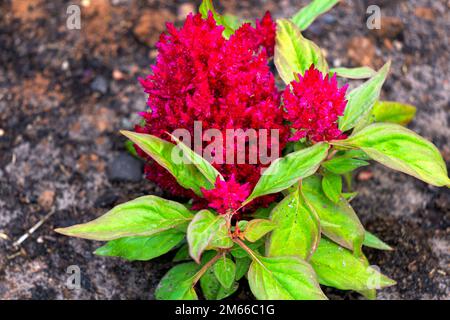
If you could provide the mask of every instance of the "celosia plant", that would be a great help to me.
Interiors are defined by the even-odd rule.
[[[386,250],[392,249],[362,226],[350,203],[355,194],[350,185],[352,171],[373,160],[393,169],[409,174],[434,186],[450,186],[446,165],[436,146],[404,127],[414,116],[416,108],[402,103],[379,101],[380,92],[389,70],[389,61],[377,72],[367,67],[330,69],[319,47],[301,34],[318,15],[331,8],[338,0],[315,0],[292,18],[273,21],[269,13],[254,23],[240,23],[232,17],[222,16],[215,11],[210,0],[204,0],[197,14],[189,14],[180,30],[169,23],[157,46],[160,53],[150,75],[141,82],[148,96],[148,110],[142,113],[143,122],[133,132],[123,131],[146,161],[146,177],[174,196],[187,199],[181,203],[154,196],[145,196],[120,205],[94,221],[56,230],[65,235],[109,242],[95,251],[97,255],[121,257],[128,260],[150,260],[176,249],[173,262],[180,262],[163,277],[155,293],[157,299],[197,299],[200,292],[205,299],[221,299],[234,294],[245,276],[256,299],[327,299],[319,285],[356,291],[369,298],[376,298],[376,290],[396,283],[368,264],[363,252],[363,246]],[[337,78],[370,79],[352,90],[338,85]],[[268,64],[272,56],[285,88],[280,90]],[[212,136],[202,135],[195,147],[190,146],[198,124]],[[279,155],[267,163],[262,153]],[[254,129],[254,136],[244,134]],[[239,130],[230,135],[229,130]]]

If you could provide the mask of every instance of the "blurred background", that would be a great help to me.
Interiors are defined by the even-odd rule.
[[[143,177],[142,163],[127,152],[118,130],[131,128],[138,119],[137,112],[146,109],[146,97],[136,79],[149,73],[157,53],[155,45],[168,20],[181,25],[187,14],[198,9],[199,1],[105,0],[59,1],[30,0],[1,0],[0,5],[0,299],[153,299],[155,286],[171,265],[172,253],[150,262],[126,262],[118,259],[97,257],[91,254],[101,243],[64,237],[54,233],[53,228],[91,220],[117,204],[147,193],[169,197]],[[388,58],[393,60],[391,72],[383,88],[382,99],[409,103],[418,107],[416,119],[408,126],[439,146],[446,161],[450,163],[450,105],[449,60],[450,0],[410,0],[380,1],[346,0],[314,22],[304,34],[324,49],[330,66],[371,66],[378,69]],[[367,251],[369,260],[399,284],[379,292],[379,299],[450,299],[449,241],[450,191],[429,186],[411,177],[375,165],[357,172],[355,182],[359,195],[352,203],[366,228],[395,248],[393,252]],[[214,0],[216,7],[222,12],[255,19],[269,9],[274,17],[290,17],[308,1],[286,0]],[[368,30],[366,8],[372,4],[381,6],[381,30]],[[80,29],[69,30],[67,9],[72,3],[80,7]],[[73,290],[65,285],[71,275],[69,266],[77,266],[81,273],[81,288]],[[326,294],[335,299],[356,299],[358,294],[328,290]],[[231,299],[249,299],[248,287],[243,286]]]

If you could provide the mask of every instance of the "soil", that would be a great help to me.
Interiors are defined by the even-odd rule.
[[[130,129],[138,119],[137,112],[145,109],[146,97],[137,81],[137,77],[146,75],[156,55],[155,44],[166,20],[182,23],[184,16],[199,5],[186,1],[126,0],[85,0],[81,1],[7,0],[0,3],[0,299],[153,299],[155,286],[171,265],[172,253],[148,262],[128,262],[98,257],[92,253],[101,243],[59,236],[52,229],[94,219],[116,204],[147,194],[171,197],[142,178],[142,163],[127,155],[119,129]],[[314,22],[305,35],[323,47],[332,66],[357,66],[362,63],[378,68],[389,58],[394,64],[382,93],[383,99],[403,101],[417,106],[417,117],[409,126],[437,145],[449,164],[450,158],[450,103],[449,60],[450,2],[443,0],[346,1]],[[378,292],[379,299],[450,299],[450,237],[450,189],[431,187],[406,175],[394,172],[379,165],[374,165],[357,175],[355,186],[360,195],[352,202],[365,226],[395,248],[393,252],[366,250],[371,263],[379,266],[383,272],[397,281],[398,285]],[[248,18],[260,17],[268,9],[277,17],[290,16],[307,1],[231,0],[222,2],[219,10]],[[368,4],[380,4],[383,18],[382,30],[372,31],[366,25]],[[81,30],[69,30],[66,24],[68,6],[74,3],[81,6]],[[70,290],[66,285],[70,275],[67,267],[77,265],[81,272],[81,289]],[[336,299],[356,299],[356,294],[329,290],[330,296]],[[17,246],[13,244],[33,226],[46,217],[42,225]],[[245,286],[233,298],[248,299],[248,290]]]

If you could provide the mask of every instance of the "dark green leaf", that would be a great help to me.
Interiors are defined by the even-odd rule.
[[[197,295],[193,287],[194,283],[193,284],[194,277],[200,268],[198,265],[193,262],[189,262],[178,265],[169,270],[164,277],[163,277],[155,291],[155,296],[157,300],[198,300]]]
[[[252,261],[248,256],[247,257],[241,258],[235,258],[236,269],[236,273],[235,277],[236,281],[240,280],[248,271],[249,268]]]
[[[318,244],[320,239],[320,225],[318,217],[316,213],[306,202],[300,188],[296,188],[296,190],[284,198],[273,210],[271,214],[271,220],[275,223],[276,227],[267,239],[266,248],[267,256],[296,256],[306,260],[311,256]]]
[[[291,153],[285,157],[275,160],[263,174],[249,197],[244,203],[245,205],[255,198],[268,194],[280,192],[288,188],[300,180],[313,174],[314,174],[320,165],[321,161],[325,159],[328,151],[329,145],[325,143],[318,143],[305,149]]]
[[[313,207],[320,219],[322,233],[339,244],[354,251],[356,255],[361,255],[361,247],[364,237],[364,229],[354,211],[348,202],[343,198],[337,203],[333,203],[324,193],[321,186],[320,177],[313,176],[304,180],[302,186],[302,191],[309,205]]]
[[[207,300],[220,300],[225,298],[233,294],[238,288],[239,284],[235,281],[229,289],[224,288],[219,282],[216,277],[212,268],[209,268],[205,273],[200,280],[200,284],[202,291],[204,295]]]
[[[347,173],[352,171],[360,167],[369,165],[370,164],[366,161],[358,159],[343,157],[335,157],[330,160],[323,162],[322,165],[325,168],[329,171],[338,175]]]
[[[177,262],[189,260],[191,259],[189,253],[189,247],[187,243],[183,244],[176,253],[173,259],[174,262]]]
[[[349,138],[345,140],[340,140],[336,144],[346,147],[360,148],[369,155],[372,159],[381,163],[390,168],[409,174],[430,184],[437,186],[450,186],[450,179],[448,178],[446,165],[438,149],[431,143],[412,131],[397,124],[379,123],[375,123],[365,128]]]
[[[339,0],[312,0],[308,5],[303,8],[297,13],[296,13],[292,19],[296,26],[298,26],[300,30],[304,30],[308,28],[311,23],[320,15],[330,10],[333,6],[339,2]]]
[[[387,62],[377,73],[377,74],[360,86],[350,92],[347,97],[348,102],[343,115],[339,120],[339,129],[342,131],[346,131],[351,129],[357,125],[359,121],[364,119],[371,114],[374,103],[378,100],[382,86],[387,76],[390,66],[390,62]]]
[[[357,290],[359,291],[373,289],[379,289],[385,287],[394,285],[396,282],[383,275],[373,268],[366,265],[363,259],[355,257],[351,252],[324,238],[322,238],[316,251],[311,258],[311,264],[317,274],[320,283],[324,285],[329,286],[343,290]]]
[[[193,190],[197,195],[202,196],[201,187],[208,189],[212,189],[213,185],[197,168],[196,166],[180,155],[180,150],[173,144],[152,135],[144,134],[128,131],[121,131],[121,133],[127,137],[137,145],[154,160],[160,165],[170,172],[182,187]]]
[[[192,218],[192,214],[186,207],[179,203],[154,196],[144,196],[131,201],[117,206],[102,216],[90,222],[69,227],[56,229],[56,232],[66,235],[88,239],[105,241],[132,236],[148,236],[168,229],[185,227]]]
[[[308,263],[297,257],[268,257],[256,256],[252,263],[248,272],[248,279],[251,291],[257,299],[262,300],[325,300],[326,298],[316,280],[316,276],[314,271]]]
[[[185,236],[185,234],[176,230],[171,229],[150,236],[140,237],[126,237],[110,241],[106,244],[95,251],[95,254],[102,256],[111,256],[120,257],[132,261],[137,260],[144,261],[149,260],[162,255],[168,252],[181,242]]]
[[[287,85],[296,79],[294,78],[299,74],[303,75],[306,70],[314,63],[315,68],[324,73],[327,73],[328,67],[326,60],[319,47],[313,42],[303,37],[303,36],[297,26],[287,19],[278,19],[277,22],[276,43],[275,48],[274,61],[277,69],[280,76]]]

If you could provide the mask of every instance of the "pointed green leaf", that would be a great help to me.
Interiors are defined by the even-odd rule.
[[[251,242],[254,242],[258,240],[274,229],[275,225],[274,223],[269,220],[261,219],[252,219],[247,225],[245,229],[244,235],[247,240]]]
[[[369,67],[365,66],[364,67],[352,68],[331,68],[329,72],[332,74],[336,73],[339,76],[344,78],[355,79],[364,79],[373,77],[376,73],[376,71]]]
[[[373,117],[375,122],[383,122],[396,123],[402,125],[406,125],[414,119],[416,112],[416,108],[411,105],[397,102],[389,101],[377,101],[374,106],[372,112]]]
[[[327,156],[329,145],[325,143],[318,143],[305,149],[291,153],[284,157],[276,160],[266,169],[252,192],[252,193],[244,203],[244,205],[248,203],[255,198],[268,194],[280,192],[288,188],[300,180],[315,173],[321,163]]]
[[[366,230],[363,245],[373,248],[381,250],[394,250],[390,246],[381,240],[373,234],[367,231]]]
[[[234,283],[236,270],[236,266],[232,260],[224,257],[225,258],[220,258],[214,265],[214,273],[216,277],[222,286],[227,289],[231,288],[232,284]]]
[[[197,213],[189,225],[187,231],[187,239],[188,239],[190,255],[195,261],[199,263],[202,252],[206,249],[210,247],[212,242],[216,240],[216,244],[223,248],[231,247],[233,243],[229,237],[224,235],[224,228],[226,230],[226,222],[223,216],[214,215],[214,214],[207,210],[203,210]]]
[[[239,280],[248,272],[252,260],[247,256],[248,257],[240,258],[235,258],[236,270],[235,278],[237,282]]]
[[[303,37],[303,36],[297,26],[287,19],[278,19],[277,24],[276,41],[274,59],[275,64],[280,76],[286,84],[291,83],[295,78],[299,74],[303,75],[306,70],[314,63],[315,68],[326,74],[328,69],[328,66],[324,56],[322,53],[320,48],[313,42]]]
[[[391,63],[387,62],[377,73],[377,74],[360,86],[350,92],[347,97],[348,102],[343,115],[339,120],[339,129],[342,131],[346,131],[355,127],[358,122],[371,114],[373,106],[378,99],[381,91],[382,86],[387,76]]]
[[[364,229],[359,220],[356,214],[346,199],[341,198],[338,203],[333,203],[324,193],[322,189],[320,178],[316,176],[313,176],[304,180],[302,184],[302,191],[309,205],[314,208],[320,219],[322,233],[337,243],[354,251],[356,255],[361,255],[361,247],[364,237]]]
[[[340,1],[338,0],[312,0],[308,5],[303,8],[297,13],[296,13],[292,19],[296,26],[298,26],[300,30],[304,30],[308,28],[311,23],[320,15],[328,11],[335,5]]]
[[[249,258],[248,253],[239,246],[235,244],[231,251],[231,254],[236,258]],[[261,239],[256,242],[252,243],[247,241],[244,241],[244,242],[250,249],[254,251],[258,251],[260,249],[259,248],[263,247],[264,242],[263,239]]]
[[[189,260],[191,259],[189,253],[189,247],[187,243],[186,243],[180,247],[176,253],[172,261],[175,262],[179,262]]]
[[[197,168],[208,180],[211,184],[215,183],[218,176],[223,180],[224,180],[221,174],[205,159],[199,155],[174,136],[170,135],[173,140],[176,141],[178,147],[183,151],[185,156],[186,156],[190,163],[194,164]]]
[[[339,175],[329,172],[325,172],[322,181],[322,188],[325,194],[329,199],[335,203],[339,202],[341,197],[342,191],[342,177]]]
[[[194,288],[193,278],[200,268],[198,265],[193,262],[189,262],[178,265],[169,270],[161,280],[158,286],[155,291],[155,296],[157,300],[198,300],[198,298]]]
[[[372,289],[379,289],[385,287],[394,285],[396,282],[381,274],[372,267],[366,265],[363,259],[355,257],[351,252],[324,238],[322,238],[316,251],[311,258],[311,264],[317,274],[320,283],[324,285],[343,290],[356,290],[360,291]]]
[[[369,165],[369,163],[368,162],[363,160],[345,157],[333,157],[335,158],[329,160],[322,163],[322,166],[328,170],[329,171],[335,174],[343,174],[348,173],[360,167]]]
[[[360,148],[365,152],[374,160],[390,168],[406,173],[435,186],[450,186],[450,180],[448,177],[446,165],[438,149],[430,142],[405,127],[396,124],[380,123],[375,123],[365,128],[346,140],[341,140],[335,143],[346,147]]]
[[[154,196],[144,196],[131,201],[117,206],[102,216],[88,223],[80,224],[65,228],[59,228],[54,231],[62,234],[70,236],[103,241],[132,236],[148,236],[169,229],[185,227],[194,215],[183,205],[179,203]]]
[[[272,232],[267,240],[266,247],[266,252],[267,256],[296,256],[306,260],[313,254],[320,240],[320,226],[318,217],[316,213],[306,202],[300,188],[296,188],[296,190],[284,198],[273,210],[271,214],[271,220],[275,223],[276,227]]]
[[[95,251],[95,254],[102,256],[109,256],[120,257],[132,261],[136,260],[145,261],[158,257],[170,251],[184,239],[185,234],[177,230],[171,229],[150,236],[140,237],[126,237],[110,241],[106,244]]]
[[[200,280],[200,284],[203,294],[207,300],[220,300],[225,298],[233,294],[238,289],[239,285],[236,281],[233,283],[230,288],[227,289],[223,287],[217,279],[212,268],[209,268],[205,273]]]
[[[197,195],[202,196],[201,187],[208,189],[212,189],[213,185],[197,168],[194,164],[179,156],[179,149],[173,144],[152,135],[144,134],[128,131],[121,131],[121,133],[131,140],[160,165],[170,172],[181,186],[187,189],[192,189]]]
[[[326,298],[317,282],[315,273],[309,264],[303,260],[297,257],[266,257],[258,256],[253,261],[248,272],[248,279],[251,291],[257,299],[262,300],[325,300]]]

